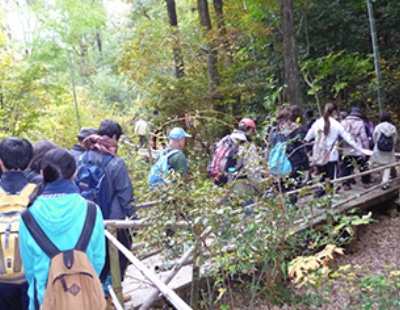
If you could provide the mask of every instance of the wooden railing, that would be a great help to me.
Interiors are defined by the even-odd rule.
[[[167,284],[172,280],[182,266],[192,259],[192,255],[195,248],[193,247],[187,250],[175,264],[162,281],[135,256],[132,254],[131,250],[123,246],[116,238],[117,233],[117,229],[138,229],[151,226],[157,218],[154,217],[135,220],[105,220],[104,223],[106,229],[105,234],[108,239],[112,281],[113,285],[110,288],[110,293],[114,304],[117,310],[123,309],[123,302],[122,285],[120,276],[119,257],[118,250],[143,274],[143,276],[147,279],[154,285],[154,289],[147,297],[146,301],[141,305],[140,310],[145,310],[149,308],[158,297],[160,293],[178,310],[187,310],[191,309]],[[351,178],[358,177],[377,172],[400,165],[400,161],[392,164],[382,166],[363,172],[356,173],[346,177],[338,178],[334,180],[326,179],[325,187],[331,187],[338,183],[342,182]],[[162,202],[158,200],[136,205],[136,209],[142,209],[149,208]],[[337,207],[347,203],[355,197],[351,197],[341,201],[334,205],[331,202],[327,208]],[[380,187],[380,184],[372,186],[358,195],[364,195]],[[307,186],[307,191],[314,190],[322,184],[316,183]],[[285,195],[297,194],[304,190],[301,188],[285,193]],[[203,238],[210,233],[211,228],[208,228],[202,233],[200,238]],[[188,228],[188,223],[184,222],[175,226],[182,228]],[[246,207],[252,208],[256,206],[260,203],[256,203]],[[133,247],[141,247],[143,243],[133,245]],[[390,180],[390,183],[400,179],[400,177]],[[326,221],[333,221],[328,216]]]

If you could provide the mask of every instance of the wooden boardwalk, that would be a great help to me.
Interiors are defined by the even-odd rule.
[[[332,202],[329,213],[332,215],[349,211],[355,208],[363,210],[379,206],[385,207],[395,200],[399,198],[399,185],[393,183],[388,190],[383,190],[379,184],[372,184],[370,188],[366,190],[361,186],[361,182],[358,178],[356,185],[353,185],[351,190],[347,191],[340,191],[332,197]],[[138,309],[154,289],[153,285],[143,273],[131,264],[128,268],[126,277],[123,283],[123,293],[131,295],[131,301],[125,303],[125,309]],[[326,221],[326,208],[310,208],[310,200],[313,196],[308,196],[300,199],[297,208],[296,218],[288,229],[290,231],[296,233]],[[192,265],[187,265],[182,267],[176,275],[167,286],[177,292],[190,287],[192,280]],[[143,264],[151,271],[158,275],[161,280],[165,279],[168,275],[168,271],[160,272],[160,265],[166,263],[165,259],[161,254],[157,254],[142,261]]]

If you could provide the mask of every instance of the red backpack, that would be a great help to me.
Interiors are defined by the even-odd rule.
[[[208,174],[216,185],[222,185],[228,183],[228,174],[229,168],[235,168],[237,163],[238,143],[232,139],[231,135],[227,135],[218,143],[207,169]]]

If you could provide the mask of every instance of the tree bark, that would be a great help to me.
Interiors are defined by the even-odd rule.
[[[216,89],[219,84],[219,73],[217,65],[218,65],[218,57],[217,50],[213,47],[215,47],[212,39],[207,36],[208,33],[212,28],[211,20],[207,0],[197,0],[199,17],[200,19],[200,23],[204,30],[206,35],[205,36],[207,41],[206,45],[207,57],[207,70],[209,85],[209,91],[212,95],[216,90]]]
[[[293,105],[297,104],[297,105],[301,106],[302,102],[302,98],[300,88],[299,74],[298,63],[298,54],[296,37],[294,21],[293,14],[293,0],[281,0],[282,29],[285,71],[285,83],[287,84],[287,88],[285,92],[286,101]]]
[[[224,60],[224,64],[225,68],[230,66],[232,62],[232,58],[229,54],[229,42],[226,29],[225,24],[223,9],[223,0],[214,0],[213,3],[216,16],[216,20],[219,36],[220,45],[222,48],[224,54],[223,56]]]
[[[173,48],[173,52],[175,68],[175,74],[176,78],[180,78],[184,76],[184,63],[181,50],[180,43],[177,39],[176,41]],[[166,0],[168,17],[169,17],[169,23],[174,30],[175,37],[178,33],[178,22],[176,10],[176,5],[175,0]]]

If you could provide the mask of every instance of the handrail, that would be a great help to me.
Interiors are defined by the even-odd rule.
[[[137,258],[116,239],[109,231],[105,230],[105,234],[109,241],[114,246],[143,274],[148,280],[152,282],[157,289],[162,293],[164,297],[168,299],[175,308],[179,310],[192,310],[192,308],[185,303],[176,293],[163,282],[151,271]]]
[[[337,183],[349,179],[370,174],[374,172],[376,172],[389,168],[395,167],[400,165],[400,162],[396,162],[394,163],[382,166],[362,172],[360,172],[344,177],[338,178],[331,180],[329,180],[333,183]],[[304,187],[297,189],[284,193],[288,195],[298,193],[304,190],[305,187]],[[316,188],[321,186],[320,182],[310,185],[306,186],[307,190],[315,189]]]

